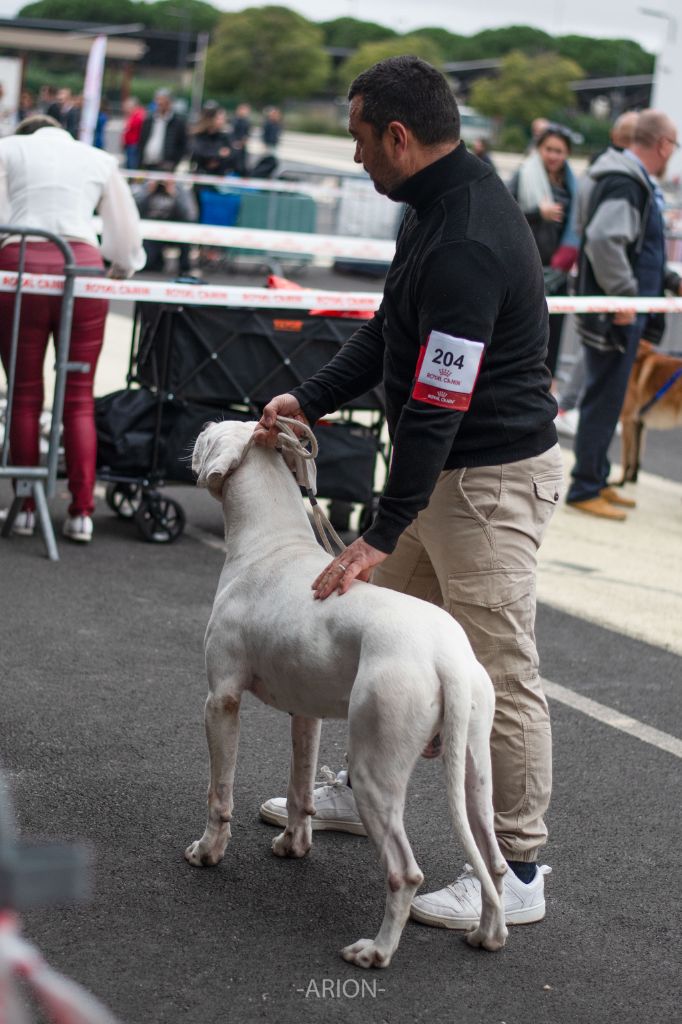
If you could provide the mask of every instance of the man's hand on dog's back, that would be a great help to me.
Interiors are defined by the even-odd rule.
[[[297,420],[310,427],[310,425],[297,400],[293,395],[286,393],[274,397],[264,408],[261,418],[254,432],[254,442],[260,445],[274,447],[279,435],[276,425],[277,417],[281,416]]]

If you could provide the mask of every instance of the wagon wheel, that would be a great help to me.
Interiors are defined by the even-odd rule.
[[[128,520],[133,518],[141,503],[141,490],[140,485],[124,483],[109,483],[106,489],[105,499],[109,508],[121,518]]]
[[[142,498],[139,506],[134,513],[135,522],[144,539],[149,542],[156,543],[172,543],[182,534],[185,524],[185,514],[181,505],[172,499],[161,495],[157,492],[147,492]]]

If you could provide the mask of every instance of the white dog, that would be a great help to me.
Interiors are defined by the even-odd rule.
[[[205,639],[209,693],[204,710],[210,761],[207,826],[202,837],[187,848],[185,858],[196,867],[218,864],[230,838],[241,697],[246,691],[291,716],[292,756],[287,799],[288,825],[271,846],[277,856],[303,857],[312,844],[313,789],[322,718],[349,718],[348,752],[354,793],[361,819],[380,856],[388,884],[384,919],[376,939],[362,939],[341,951],[345,959],[363,967],[387,967],[397,947],[414,894],[424,880],[404,830],[403,813],[407,783],[421,751],[435,734],[441,732],[448,797],[453,821],[483,890],[480,925],[466,936],[469,944],[495,950],[503,947],[507,934],[501,900],[503,876],[507,868],[494,835],[489,741],[494,709],[494,692],[489,676],[477,660],[461,627],[443,610],[418,599],[356,580],[346,595],[315,602],[310,585],[330,559],[317,544],[296,482],[280,453],[263,447],[246,448],[256,424],[230,421],[208,425],[196,441],[192,465],[198,479],[223,505],[227,553]]]

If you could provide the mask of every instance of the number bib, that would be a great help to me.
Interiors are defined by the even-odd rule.
[[[438,331],[431,331],[425,345],[421,347],[412,396],[416,399],[443,408],[466,411],[469,407],[484,351],[484,343],[447,335]]]

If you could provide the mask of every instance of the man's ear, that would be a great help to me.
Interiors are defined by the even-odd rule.
[[[389,134],[391,142],[395,155],[403,155],[407,148],[411,134],[408,128],[401,122],[396,120],[389,122],[386,130]]]

